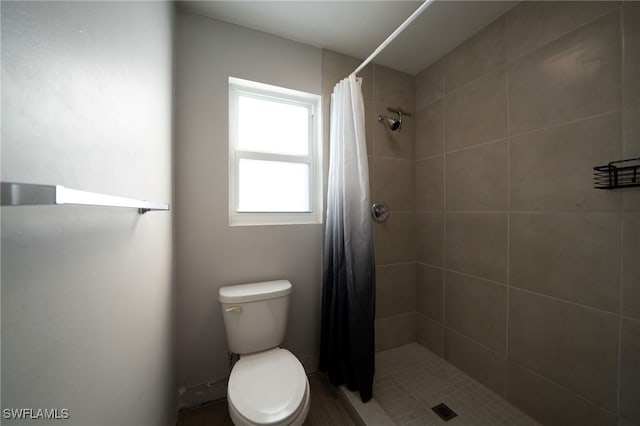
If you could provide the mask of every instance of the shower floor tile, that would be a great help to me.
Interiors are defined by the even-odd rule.
[[[397,425],[441,426],[445,425],[494,426],[508,426],[541,425],[490,390],[461,371],[445,360],[439,357],[417,343],[416,342],[376,353],[376,371],[373,394],[375,399]],[[445,423],[431,408],[443,402],[458,415]]]

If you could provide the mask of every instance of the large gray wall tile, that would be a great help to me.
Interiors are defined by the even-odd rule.
[[[444,59],[440,59],[416,75],[416,108],[419,109],[423,108],[441,99],[444,94]]]
[[[631,189],[623,193],[623,206],[625,212],[640,212],[640,191],[637,189]]]
[[[401,264],[378,266],[376,268],[376,318],[381,318],[398,314],[415,311],[416,291],[416,263],[405,263]]]
[[[507,209],[508,199],[507,182],[508,176],[507,140],[482,145],[451,153],[446,156],[446,203],[448,211],[503,211]]]
[[[374,159],[372,156],[368,156],[367,161],[368,168],[369,182],[369,192],[371,199],[372,203],[373,202],[377,201],[373,198],[374,194],[375,176],[374,163]]]
[[[507,213],[448,213],[446,217],[446,268],[506,284],[507,256]]]
[[[626,419],[622,417],[619,418],[618,426],[638,426],[640,423],[631,422],[631,421]]]
[[[624,95],[625,105],[631,105],[640,102],[640,2],[630,1],[623,1],[623,7],[624,49],[624,77],[625,91]]]
[[[374,144],[374,132],[378,123],[374,112],[375,106],[371,96],[363,92],[364,102],[365,128],[365,132],[367,155],[369,157],[373,156]],[[330,130],[328,124],[325,131],[328,136],[330,134]],[[326,115],[330,117],[330,109],[327,109]],[[329,141],[329,136],[324,140]],[[329,156],[327,150],[325,155]],[[326,96],[330,97],[330,94],[322,96]],[[328,150],[328,146],[325,148]]]
[[[507,376],[507,399],[513,404],[523,410],[546,426],[565,426],[569,425],[592,426],[617,426],[617,416],[612,412],[602,408],[545,378],[526,369],[512,363],[508,363]]]
[[[640,321],[622,318],[621,348],[620,385],[620,415],[639,424],[640,424]]]
[[[375,320],[375,350],[379,351],[402,345],[416,341],[416,312],[411,312],[394,316],[381,318]]]
[[[505,22],[504,17],[500,17],[465,41],[448,54],[445,58],[445,91],[449,92],[483,75],[505,63]]]
[[[438,101],[428,106],[419,108],[416,112],[415,119],[415,158],[420,159],[431,156],[437,155],[442,153],[444,149],[444,140],[443,101]]]
[[[414,161],[396,159],[374,158],[374,184],[373,199],[380,201],[386,201],[391,210],[413,210],[415,206],[414,175]]]
[[[433,321],[420,313],[416,314],[417,322],[417,341],[423,346],[440,356],[444,357],[443,337],[444,329],[442,325]]]
[[[392,212],[385,223],[373,223],[373,229],[376,264],[378,265],[409,262],[414,260],[415,253],[414,248],[414,238],[415,214],[412,212]]]
[[[624,110],[624,158],[640,157],[640,102],[636,105],[627,107]]]
[[[520,3],[506,14],[506,53],[508,61],[512,61],[538,48],[547,44],[551,41],[619,7],[619,2],[607,1],[600,2],[594,1],[526,1]]]
[[[618,349],[618,317],[613,315],[516,289],[512,289],[510,293],[509,308],[509,359],[512,360],[611,410],[615,410],[617,398]]]
[[[624,120],[624,153],[623,157],[626,159],[631,158],[636,158],[640,157],[640,102],[638,104],[625,108],[623,120]],[[624,210],[629,211],[640,212],[640,189],[632,189],[623,193],[624,203]]]
[[[444,292],[444,270],[419,263],[417,265],[417,277],[416,282],[417,292],[416,308],[417,312],[428,317],[433,320],[443,324]]]
[[[619,211],[622,200],[622,194],[611,191],[594,190],[590,172],[594,166],[611,161],[606,159],[622,158],[620,111],[605,115],[511,138],[510,161],[510,196],[512,210],[526,211]]]
[[[411,75],[376,64],[374,64],[373,71],[373,98],[376,103],[384,103],[392,107],[399,107],[407,110],[412,111],[415,106],[416,87],[415,77]]]
[[[445,358],[450,362],[498,394],[504,396],[505,392],[506,370],[506,360],[501,356],[449,329],[445,329],[445,343],[444,348]]]
[[[623,233],[622,237],[623,241],[623,295],[622,310],[623,314],[631,316],[640,320],[640,213],[626,213],[623,218]]]
[[[443,266],[443,251],[444,225],[444,217],[443,213],[424,212],[416,212],[415,219],[415,235],[416,259],[420,262],[435,266]]]
[[[445,106],[445,148],[447,152],[481,143],[503,138],[507,136],[507,108],[506,97],[505,68],[501,67],[479,79],[447,95]]]
[[[585,117],[620,109],[621,81],[621,55],[619,14],[611,13],[558,39],[529,55],[508,66],[510,133],[514,135]]]
[[[453,329],[488,347],[498,354],[505,355],[507,296],[507,287],[475,278],[447,271],[446,286],[445,323],[446,327]]]
[[[415,200],[416,210],[442,211],[444,207],[444,156],[437,156],[415,162]]]
[[[620,215],[616,213],[532,213],[511,213],[510,255],[510,285],[527,289],[618,313],[620,272]]]

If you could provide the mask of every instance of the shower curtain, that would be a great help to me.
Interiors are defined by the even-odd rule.
[[[374,365],[375,266],[373,242],[370,215],[369,178],[365,134],[364,106],[360,80],[353,74],[335,86],[331,101],[330,130],[330,149],[326,225],[324,247],[321,348],[320,368],[328,372],[329,380],[336,386],[344,384],[352,391],[359,391],[363,403],[372,398]]]

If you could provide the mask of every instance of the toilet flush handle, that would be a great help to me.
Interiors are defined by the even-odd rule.
[[[234,306],[225,309],[225,312],[232,312],[237,313],[241,312],[241,307],[239,306]]]

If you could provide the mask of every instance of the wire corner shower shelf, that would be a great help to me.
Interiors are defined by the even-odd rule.
[[[8,182],[1,182],[1,206],[41,205],[61,205],[65,204],[110,207],[114,207],[137,208],[140,215],[150,211],[166,211],[170,210],[170,204],[164,203],[152,202],[97,193],[67,188],[61,185],[48,185]]]
[[[636,187],[640,187],[640,157],[610,162],[608,164],[594,167],[594,188],[599,189],[618,189]]]

